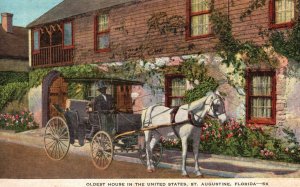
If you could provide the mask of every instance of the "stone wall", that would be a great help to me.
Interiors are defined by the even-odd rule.
[[[0,71],[7,71],[24,72],[28,72],[29,70],[29,64],[28,60],[9,59],[0,59]]]

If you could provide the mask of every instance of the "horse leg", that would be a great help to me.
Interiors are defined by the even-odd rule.
[[[196,128],[193,134],[193,151],[194,155],[195,167],[194,174],[195,172],[196,176],[202,176],[202,175],[199,169],[199,165],[198,160],[199,152],[200,136],[200,128],[197,129]]]
[[[160,138],[160,134],[155,131],[151,131],[153,132],[152,134],[153,136],[150,143],[150,147],[151,153],[150,162],[151,170],[154,171],[155,171],[155,168],[153,164],[154,163],[153,158],[153,150],[156,144],[159,140]]]
[[[184,176],[188,177],[188,174],[186,170],[186,166],[187,150],[187,146],[188,148],[187,141],[188,137],[183,137],[182,139],[181,137],[182,145],[182,176]]]
[[[151,168],[151,163],[150,159],[152,156],[152,151],[150,147],[151,133],[151,131],[145,131],[144,133],[145,137],[145,141],[146,147],[145,146],[146,152],[147,167],[147,171],[149,172],[153,172],[153,170]]]

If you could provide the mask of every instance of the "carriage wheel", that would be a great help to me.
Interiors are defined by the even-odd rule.
[[[162,143],[157,143],[153,149],[152,153],[154,154],[152,156],[153,164],[156,168],[157,166],[161,160],[162,158],[163,151],[163,147]],[[145,142],[143,147],[140,146],[139,149],[139,157],[141,161],[144,166],[147,166],[146,148],[146,143]]]
[[[69,129],[65,121],[60,117],[52,117],[48,122],[45,129],[44,140],[44,146],[46,153],[48,157],[54,160],[61,160],[65,157],[68,152],[70,144],[70,138]]]
[[[109,134],[103,131],[98,131],[94,136],[91,142],[91,153],[93,164],[99,169],[103,170],[107,168],[108,168],[112,161],[113,157],[113,147],[112,140]]]

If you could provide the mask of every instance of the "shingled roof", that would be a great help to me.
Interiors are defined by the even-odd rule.
[[[24,59],[28,59],[28,31],[26,28],[15,26],[13,26],[13,32],[11,33],[6,32],[2,27],[2,24],[0,24],[0,43],[1,41],[0,50],[0,58],[9,58]]]
[[[44,14],[28,25],[26,27],[31,28],[35,26],[44,24],[49,23],[67,18],[85,13],[98,10],[107,8],[122,4],[131,3],[139,1],[140,0],[65,0],[61,2],[61,3],[54,7]]]

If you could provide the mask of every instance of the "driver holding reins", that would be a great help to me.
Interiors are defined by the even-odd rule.
[[[106,93],[107,88],[106,83],[100,80],[97,84],[98,90],[101,93],[96,97],[88,104],[89,120],[92,127],[90,134],[87,135],[87,138],[91,139],[94,135],[96,132],[100,130],[100,125],[102,128],[104,124],[107,128],[111,128],[114,126],[113,123],[112,114],[115,108],[114,105],[114,100],[112,96]],[[104,130],[112,130],[110,129],[101,129]],[[102,124],[99,124],[99,120],[100,122]]]

